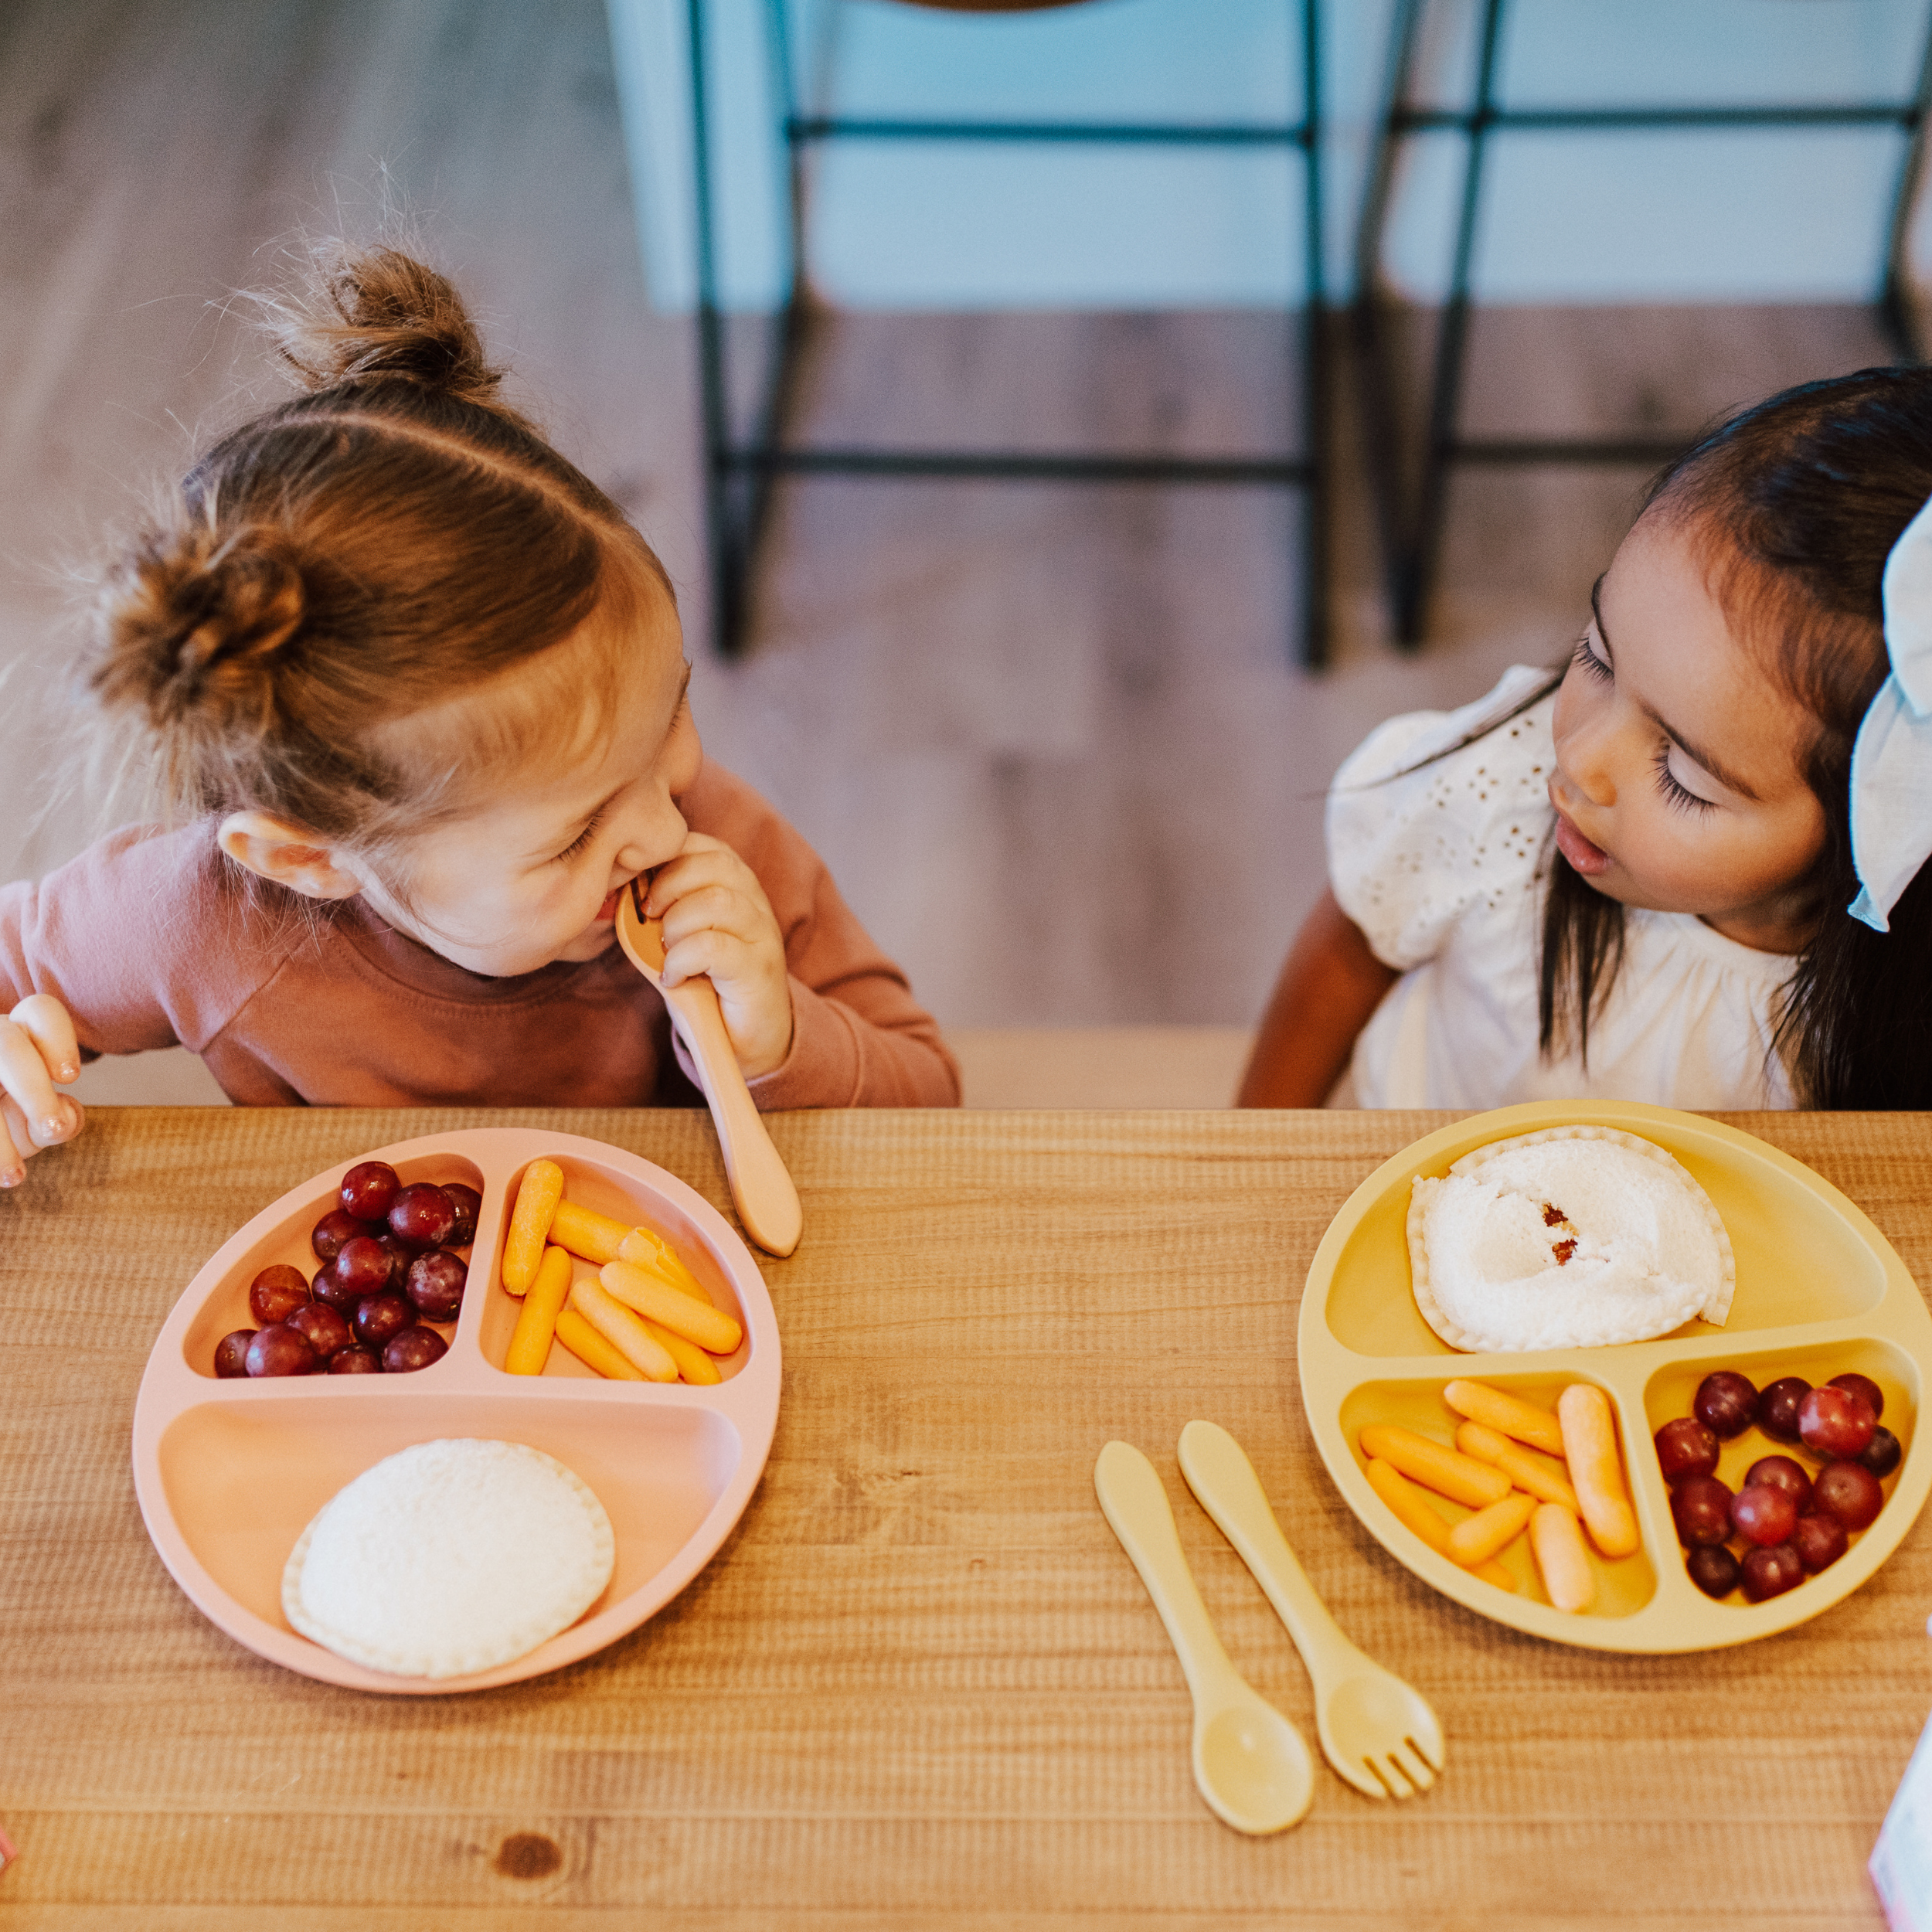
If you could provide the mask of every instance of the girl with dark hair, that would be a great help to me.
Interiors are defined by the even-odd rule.
[[[1932,1107],[1932,369],[1874,369],[1784,391],[1723,424],[1667,469],[1593,594],[1590,622],[1560,671],[1512,670],[1487,698],[1454,713],[1401,716],[1378,728],[1337,774],[1327,812],[1332,886],[1289,953],[1242,1087],[1244,1105],[1319,1106],[1347,1071],[1356,1105],[1481,1108],[1531,1099],[1596,1094],[1697,1109]]]
[[[705,758],[692,715],[675,599],[662,565],[615,504],[505,403],[461,301],[444,277],[398,251],[332,250],[308,298],[275,306],[281,349],[307,392],[237,429],[212,448],[104,573],[94,612],[91,685],[108,712],[131,723],[167,821],[117,832],[47,879],[0,887],[0,1187],[19,1182],[26,1157],[79,1131],[80,1107],[54,1090],[88,1056],[185,1044],[241,1103],[611,1106],[695,1101],[665,1008],[613,943],[617,895],[648,873],[646,915],[663,920],[665,985],[708,975],[741,1066],[760,1107],[957,1104],[957,1071],[935,1028],[800,835],[742,781]]]

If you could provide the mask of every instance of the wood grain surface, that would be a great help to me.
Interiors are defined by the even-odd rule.
[[[808,1237],[790,1262],[763,1261],[785,1338],[784,1405],[764,1484],[719,1556],[673,1606],[594,1660],[527,1685],[452,1699],[380,1699],[325,1686],[264,1664],[206,1622],[164,1573],[137,1513],[128,1456],[134,1391],[160,1322],[197,1267],[243,1220],[319,1168],[391,1140],[480,1124],[474,1113],[106,1110],[0,1204],[0,1815],[21,1855],[0,1877],[0,1926],[253,1928],[765,1927],[1326,1927],[1550,1932],[1587,1926],[1872,1927],[1880,1920],[1862,1866],[1932,1697],[1932,1560],[1923,1522],[1867,1588],[1794,1632],[1727,1652],[1655,1659],[1575,1651],[1509,1631],[1443,1600],[1385,1554],[1345,1509],[1317,1461],[1297,1391],[1293,1338],[1303,1274],[1327,1220],[1372,1165],[1448,1117],[1417,1114],[821,1114],[771,1122],[807,1203]],[[1202,1591],[1236,1665],[1314,1737],[1308,1680],[1259,1590],[1181,1485],[1174,1444],[1193,1416],[1219,1420],[1247,1444],[1292,1543],[1345,1629],[1436,1703],[1448,1735],[1448,1769],[1434,1792],[1399,1807],[1361,1798],[1322,1767],[1311,1815],[1281,1838],[1246,1841],[1213,1821],[1189,1781],[1186,1692],[1153,1609],[1097,1509],[1090,1469],[1111,1436],[1138,1443],[1162,1471]],[[1868,1211],[1922,1281],[1932,1267],[1925,1117],[1762,1115],[1738,1122],[1818,1168]],[[480,1117],[588,1134],[659,1161],[730,1212],[708,1122],[695,1114],[564,1112]]]

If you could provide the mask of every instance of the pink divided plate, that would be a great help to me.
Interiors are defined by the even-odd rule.
[[[631,1631],[675,1597],[719,1549],[748,1502],[769,1452],[780,1402],[781,1360],[775,1318],[761,1276],[743,1242],[710,1204],[670,1174],[626,1151],[573,1135],[506,1128],[459,1131],[401,1143],[343,1162],[281,1197],[231,1237],[198,1273],[168,1318],[148,1359],[135,1406],[132,1450],[136,1494],[151,1540],[171,1573],[195,1605],[226,1634],[269,1660],[319,1680],[389,1694],[442,1694],[520,1681],[578,1661]],[[597,1494],[615,1532],[616,1564],[608,1588],[576,1624],[520,1658],[486,1673],[437,1680],[390,1675],[350,1662],[293,1631],[281,1608],[282,1570],[298,1536],[322,1505],[353,1478],[396,1451],[417,1443],[464,1436],[525,1443],[563,1461]],[[253,1326],[247,1293],[261,1268],[282,1261],[315,1273],[309,1234],[356,1159],[386,1160],[406,1182],[466,1182],[482,1196],[464,1294],[446,1355],[425,1369],[401,1375],[216,1379],[212,1364],[216,1343],[231,1329]],[[604,1380],[556,1343],[542,1376],[511,1376],[502,1366],[521,1304],[500,1286],[499,1262],[515,1193],[527,1164],[539,1157],[558,1163],[570,1202],[665,1234],[746,1336],[714,1387]]]

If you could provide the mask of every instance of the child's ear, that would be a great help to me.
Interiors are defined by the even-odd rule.
[[[222,849],[230,859],[258,876],[311,899],[335,900],[352,898],[362,890],[363,882],[355,872],[344,868],[336,849],[298,827],[266,814],[252,810],[231,813],[220,825],[216,838]]]

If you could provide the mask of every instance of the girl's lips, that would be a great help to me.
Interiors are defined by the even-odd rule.
[[[624,888],[609,894],[601,905],[596,917],[596,923],[600,923],[614,922],[617,906]]]
[[[1555,840],[1564,858],[1579,874],[1588,877],[1599,875],[1607,870],[1613,862],[1610,855],[1590,842],[1559,811],[1556,816]]]

